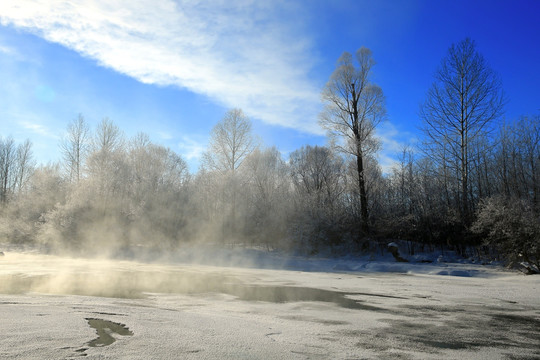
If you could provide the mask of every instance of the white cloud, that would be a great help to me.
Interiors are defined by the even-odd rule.
[[[127,1],[99,0],[64,1],[56,0],[3,0],[0,5],[0,22],[30,31],[52,42],[59,43],[87,57],[97,60],[100,64],[149,84],[174,85],[207,96],[225,107],[240,107],[249,115],[270,124],[279,125],[311,133],[322,134],[316,122],[319,105],[319,88],[308,75],[314,62],[308,37],[302,35],[299,27],[294,21],[294,9],[287,2],[242,0],[238,1],[219,0],[209,1],[183,0],[179,1],[165,0],[158,1],[138,0]]]
[[[19,124],[24,128],[28,130],[30,130],[37,134],[48,137],[53,139],[57,139],[60,137],[59,136],[49,129],[43,125],[35,122],[25,121],[20,121]]]
[[[2,53],[8,55],[12,55],[16,54],[16,51],[11,47],[1,44],[0,45],[0,53]]]
[[[380,124],[375,135],[382,141],[382,149],[377,155],[379,161],[379,165],[381,166],[383,173],[390,173],[393,167],[397,165],[397,158],[406,146],[414,146],[416,139],[411,132],[405,131],[401,131],[394,125],[390,122],[387,121]]]
[[[192,136],[188,137],[189,136],[183,136],[178,146],[183,157],[185,157],[187,161],[199,160],[206,149],[207,141],[208,140],[196,139]]]

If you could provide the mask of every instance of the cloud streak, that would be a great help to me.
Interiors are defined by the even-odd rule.
[[[320,108],[319,87],[309,76],[314,64],[309,36],[302,36],[303,28],[294,22],[295,6],[282,2],[217,0],[213,2],[184,0],[139,1],[84,0],[76,2],[53,0],[4,0],[0,5],[0,20],[2,24],[24,29],[52,42],[60,44],[96,61],[100,64],[145,83],[166,86],[172,85],[206,96],[226,107],[241,107],[249,115],[265,122],[314,134],[322,134],[316,120]]]
[[[377,157],[383,173],[388,174],[391,172],[392,168],[398,164],[397,158],[404,148],[415,145],[417,140],[413,134],[407,131],[399,130],[390,122],[382,122],[377,129],[376,135],[380,140],[382,144],[382,149],[378,152]]]
[[[49,138],[55,139],[59,139],[60,137],[45,126],[42,124],[36,122],[24,121],[20,121],[19,123],[22,127],[35,133]]]
[[[0,53],[1,53],[12,56],[17,54],[15,50],[12,48],[8,46],[0,44]]]
[[[195,160],[199,160],[206,149],[207,140],[197,140],[192,137],[182,136],[181,140],[178,144],[178,148],[180,149],[182,154],[188,161]]]

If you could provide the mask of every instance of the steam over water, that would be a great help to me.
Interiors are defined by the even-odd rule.
[[[2,263],[0,274],[0,292],[4,293],[19,294],[31,292],[53,294],[98,296],[122,298],[139,298],[144,297],[146,293],[198,293],[211,291],[220,284],[233,284],[237,280],[223,276],[216,273],[210,273],[190,267],[183,268],[171,266],[147,264],[125,261],[74,259],[44,255],[9,254]]]
[[[214,268],[198,266],[187,266],[147,264],[125,261],[73,259],[44,255],[10,254],[2,264],[0,272],[0,293],[9,294],[42,293],[49,294],[78,295],[121,298],[144,298],[150,293],[200,294],[207,293],[221,293],[235,296],[241,300],[274,302],[309,301],[329,302],[350,309],[377,309],[373,306],[365,305],[346,297],[347,293],[304,287],[256,285],[247,283],[236,276],[226,275]]]

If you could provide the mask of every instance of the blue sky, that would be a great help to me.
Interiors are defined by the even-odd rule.
[[[388,119],[377,131],[384,145],[379,161],[387,169],[402,145],[414,143],[418,137],[418,108],[433,80],[433,74],[452,43],[471,37],[492,68],[500,75],[508,100],[505,117],[510,120],[524,114],[539,114],[540,107],[540,1],[382,0],[229,1],[225,0],[198,1],[148,0],[135,1],[83,0],[77,2],[50,0],[3,0],[0,5],[0,136],[12,136],[17,142],[28,138],[33,142],[35,158],[41,163],[59,160],[58,144],[68,123],[81,112],[91,126],[108,116],[129,136],[143,131],[155,142],[169,147],[187,159],[193,172],[197,170],[201,152],[205,149],[211,128],[230,108],[239,107],[252,119],[255,132],[267,147],[274,145],[285,155],[305,144],[326,144],[324,134],[317,124],[317,117],[322,108],[319,93],[335,67],[336,61],[343,51],[355,52],[361,45],[370,48],[377,63],[372,79],[381,86],[386,96]]]

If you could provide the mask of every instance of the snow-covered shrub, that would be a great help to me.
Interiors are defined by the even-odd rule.
[[[58,164],[50,164],[38,168],[33,171],[26,185],[26,191],[19,193],[13,200],[0,208],[0,240],[7,242],[21,244],[34,242],[36,238],[36,234],[42,223],[42,215],[54,208],[58,204],[64,202],[67,190],[66,185],[61,176]]]
[[[496,246],[500,253],[509,260],[510,264],[514,264],[521,261],[525,261],[533,265],[540,269],[540,216],[534,209],[531,203],[523,199],[511,198],[497,196],[488,198],[481,202],[477,215],[477,218],[472,227],[473,231],[481,234],[485,237],[488,244]]]

